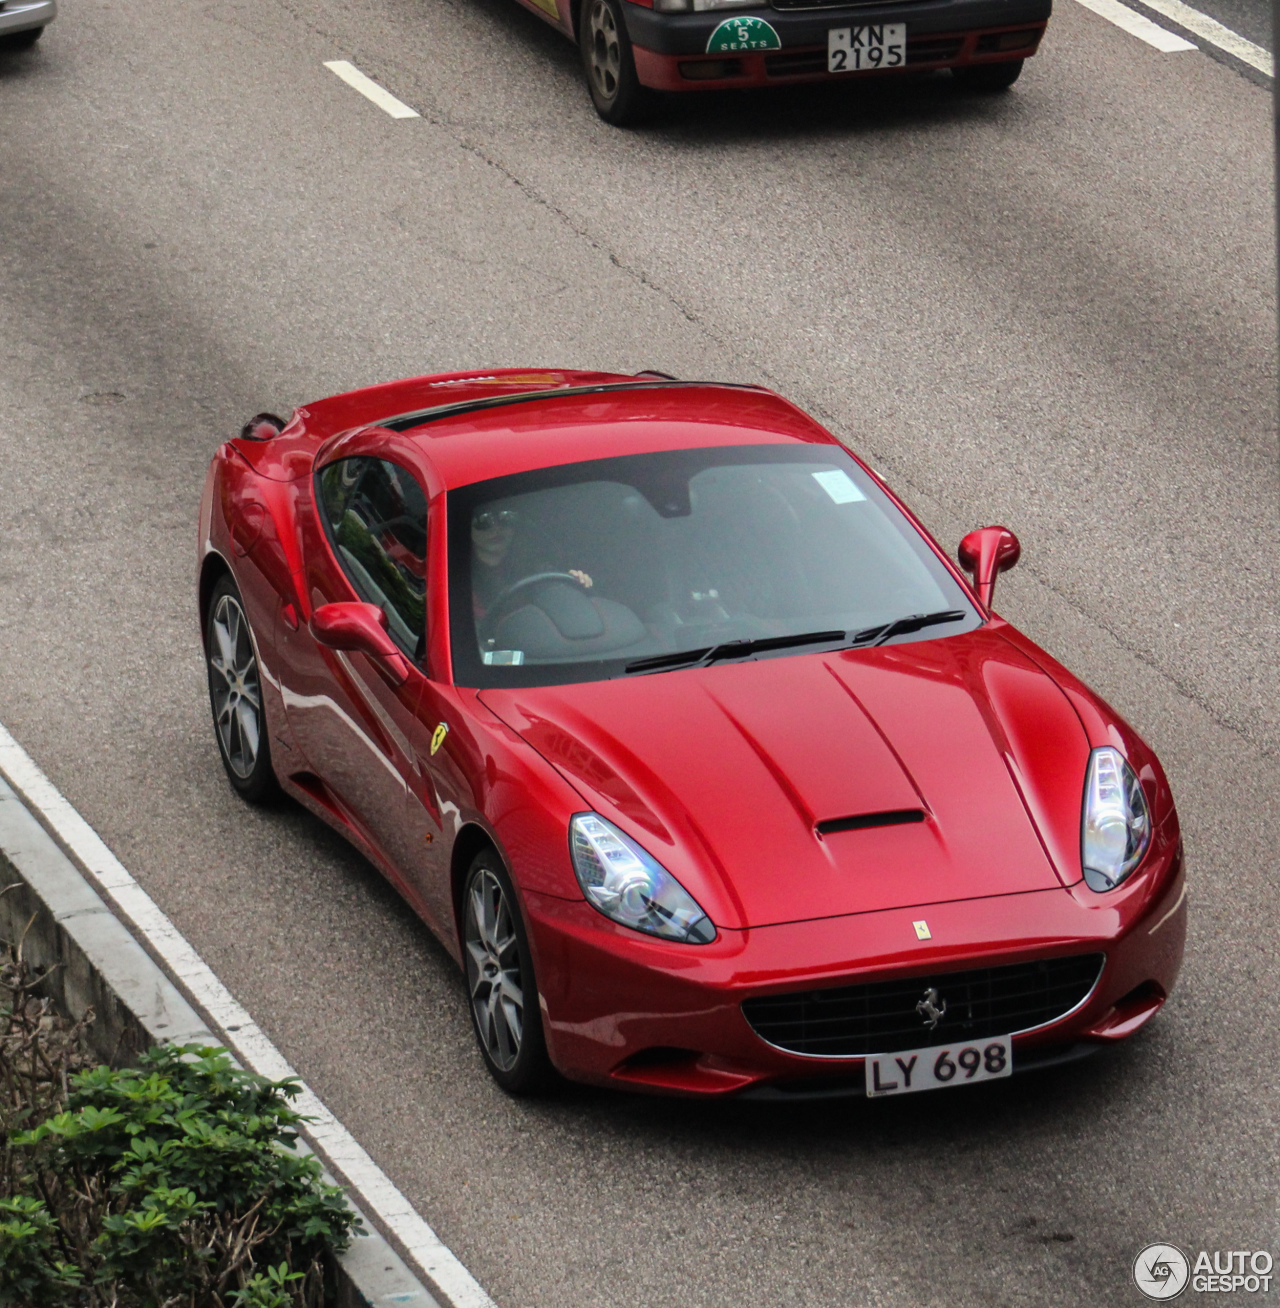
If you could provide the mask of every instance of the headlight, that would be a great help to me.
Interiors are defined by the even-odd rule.
[[[1111,746],[1092,750],[1085,784],[1082,818],[1082,864],[1084,878],[1091,889],[1101,892],[1113,889],[1124,881],[1141,861],[1149,846],[1151,837],[1150,817],[1140,781],[1120,751]]]
[[[700,12],[714,10],[754,7],[761,8],[766,6],[764,0],[654,0],[654,9],[660,12]]]
[[[575,873],[586,899],[605,916],[627,927],[687,943],[707,943],[715,939],[715,928],[700,906],[665,868],[611,823],[593,812],[575,815],[570,823],[570,850]]]

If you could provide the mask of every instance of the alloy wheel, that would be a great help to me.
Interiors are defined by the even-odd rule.
[[[604,101],[610,102],[617,97],[621,77],[622,57],[620,39],[613,8],[604,0],[592,0],[588,23],[589,70],[597,93]]]
[[[211,625],[212,645],[208,658],[215,725],[228,767],[241,779],[249,779],[257,761],[261,739],[261,695],[258,669],[248,623],[240,604],[234,596],[225,593],[218,599]]]
[[[466,905],[465,938],[467,976],[477,1031],[490,1061],[503,1072],[511,1071],[519,1057],[524,1031],[524,989],[513,910],[502,884],[491,870],[481,867],[471,882]]]

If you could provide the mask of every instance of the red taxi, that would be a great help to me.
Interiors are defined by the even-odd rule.
[[[601,117],[617,126],[638,122],[650,112],[658,93],[764,86],[867,75],[891,76],[949,68],[958,83],[972,91],[1000,91],[1015,82],[1026,59],[1036,53],[1050,16],[1052,0],[878,0],[867,3],[813,0],[588,0],[520,0],[579,44],[589,92]]]

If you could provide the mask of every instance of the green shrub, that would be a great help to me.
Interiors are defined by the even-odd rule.
[[[7,1087],[0,1110],[4,1139],[3,1171],[0,1175],[0,1308],[313,1308],[322,1301],[321,1256],[326,1245],[339,1251],[347,1246],[357,1221],[337,1188],[322,1183],[319,1161],[294,1149],[301,1116],[290,1106],[299,1089],[292,1079],[276,1083],[235,1067],[222,1049],[157,1047],[143,1055],[137,1068],[116,1071],[102,1065],[75,1072],[76,1042],[49,1013],[47,1001],[33,999],[25,972],[15,987],[12,965],[0,977],[15,1001],[0,1013],[0,1074]]]

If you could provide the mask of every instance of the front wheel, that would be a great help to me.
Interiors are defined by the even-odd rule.
[[[233,788],[248,801],[261,804],[277,798],[280,789],[272,766],[257,651],[238,588],[230,575],[225,575],[216,583],[210,600],[206,626],[206,660],[213,723],[222,761]]]
[[[514,1096],[530,1095],[546,1087],[553,1075],[545,1045],[538,994],[526,934],[515,893],[505,869],[493,849],[485,849],[474,858],[464,885],[464,947],[466,976],[474,1031],[488,1071],[503,1090]]]
[[[1023,70],[1024,60],[1018,59],[999,63],[952,68],[952,76],[958,86],[967,91],[980,92],[997,92],[1007,89],[1017,80]]]
[[[601,118],[613,125],[622,126],[638,123],[650,114],[655,104],[654,93],[640,84],[621,6],[620,0],[584,0],[580,26],[579,42],[587,84],[595,107]]]

